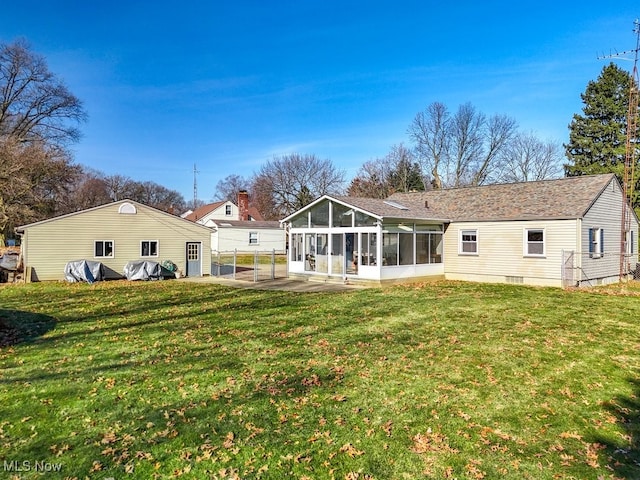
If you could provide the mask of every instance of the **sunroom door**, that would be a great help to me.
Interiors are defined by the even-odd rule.
[[[344,275],[345,257],[344,238],[344,234],[340,233],[336,234],[335,233],[331,235],[332,244],[331,245],[331,275]]]
[[[358,266],[355,260],[355,256],[358,249],[357,243],[358,237],[358,233],[345,233],[345,269],[346,273],[350,275],[354,275],[358,273]]]

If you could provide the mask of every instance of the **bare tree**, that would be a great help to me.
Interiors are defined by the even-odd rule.
[[[0,246],[11,228],[20,224],[45,218],[49,216],[65,212],[73,185],[80,174],[80,167],[73,164],[71,154],[66,148],[81,137],[77,125],[86,119],[86,114],[79,99],[71,94],[63,82],[50,72],[43,57],[31,52],[25,41],[17,41],[12,44],[0,44]]]
[[[135,181],[128,177],[120,174],[114,174],[116,175],[103,176],[102,178],[106,186],[109,197],[112,201],[117,201],[128,198],[131,199],[137,195]]]
[[[516,132],[517,126],[515,120],[504,115],[494,115],[488,118],[470,103],[461,104],[454,115],[450,115],[446,106],[439,102],[433,102],[424,111],[418,113],[407,131],[413,143],[417,158],[423,170],[423,174],[430,174],[433,188],[443,188],[470,185],[479,185],[495,181],[499,155]]]
[[[392,146],[390,152],[384,157],[369,161],[362,165],[356,175],[351,181],[347,191],[348,196],[375,198],[385,198],[396,192],[406,192],[425,189],[425,179],[422,174],[422,170],[411,150],[400,144]]]
[[[303,207],[317,198],[325,194],[337,194],[342,192],[344,187],[344,172],[336,168],[328,158],[323,160],[314,155],[304,154],[288,154],[280,157],[276,157],[262,166],[253,179],[251,191],[253,203],[266,219],[280,219]]]
[[[46,218],[57,214],[66,213],[61,207],[65,204],[65,199],[80,173],[80,167],[72,164],[65,152],[59,148],[39,142],[22,143],[13,138],[8,138],[0,142],[0,247],[4,242],[4,238],[16,226]]]
[[[447,185],[455,187],[471,184],[474,176],[474,162],[481,156],[483,148],[483,127],[485,123],[485,115],[476,110],[469,102],[459,107],[451,122],[449,131],[451,147],[447,171]]]
[[[388,156],[371,160],[366,162],[361,166],[356,175],[351,181],[347,190],[347,195],[355,197],[380,198],[385,198],[393,193],[389,179],[392,169]]]
[[[77,211],[97,206],[111,202],[112,198],[110,197],[104,176],[101,172],[91,169],[85,167],[79,177],[76,184],[72,187],[66,208],[69,212],[73,211]]]
[[[501,154],[499,180],[503,182],[513,182],[536,181],[561,177],[563,172],[561,145],[550,141],[542,141],[532,133],[525,134],[519,133],[511,140]]]
[[[179,192],[167,188],[161,185],[151,181],[146,181],[142,182],[135,182],[135,194],[131,199],[152,207],[174,214],[178,214],[184,212],[188,208],[184,198]]]
[[[450,115],[446,106],[439,102],[433,102],[423,111],[418,113],[409,127],[408,132],[410,138],[414,143],[418,160],[424,172],[430,174],[433,188],[438,189],[443,188],[442,170],[448,154],[450,140],[449,129]]]
[[[170,189],[151,181],[140,182],[122,175],[107,175],[98,171],[86,169],[80,176],[68,199],[67,211],[75,211],[105,204],[111,202],[126,199],[130,199],[167,212],[177,214],[187,210],[187,204],[184,198],[179,192]]]
[[[514,119],[505,115],[499,115],[497,114],[490,117],[484,126],[482,135],[483,137],[483,152],[473,169],[473,176],[470,184],[475,186],[495,182],[499,175],[498,170],[500,154],[507,148],[517,131],[517,123]]]
[[[232,174],[217,182],[215,190],[215,199],[223,201],[229,201],[236,202],[240,191],[248,191],[251,186],[250,180],[237,174]]]
[[[44,58],[30,51],[26,41],[19,40],[12,44],[0,44],[0,138],[14,137],[22,141],[42,141],[59,146],[67,145],[78,140],[81,135],[76,125],[87,118],[80,100],[72,94],[60,79],[50,72]]]

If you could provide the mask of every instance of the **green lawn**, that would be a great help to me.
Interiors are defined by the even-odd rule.
[[[47,283],[0,287],[0,478],[43,478],[204,478],[412,479],[416,478],[501,479],[579,479],[640,478],[640,356],[640,289],[580,291],[447,282],[326,294],[255,291],[174,281],[138,283],[119,281],[92,285]]]

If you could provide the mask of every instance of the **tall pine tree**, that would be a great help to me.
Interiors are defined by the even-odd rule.
[[[606,173],[615,173],[619,180],[623,179],[626,149],[627,122],[631,76],[625,71],[611,63],[604,67],[597,81],[590,81],[581,97],[584,105],[583,115],[575,114],[570,125],[569,143],[564,145],[569,162],[564,166],[566,176],[573,176]],[[640,186],[636,182],[635,191],[638,192]],[[638,201],[636,196],[634,204]]]

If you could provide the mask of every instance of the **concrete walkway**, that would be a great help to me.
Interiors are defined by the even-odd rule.
[[[361,285],[354,285],[339,283],[316,281],[306,281],[297,279],[279,278],[272,280],[262,280],[257,282],[231,279],[222,277],[210,276],[202,277],[188,277],[176,280],[183,282],[200,283],[219,284],[232,287],[260,290],[274,290],[300,292],[331,292],[350,291],[367,288]]]

